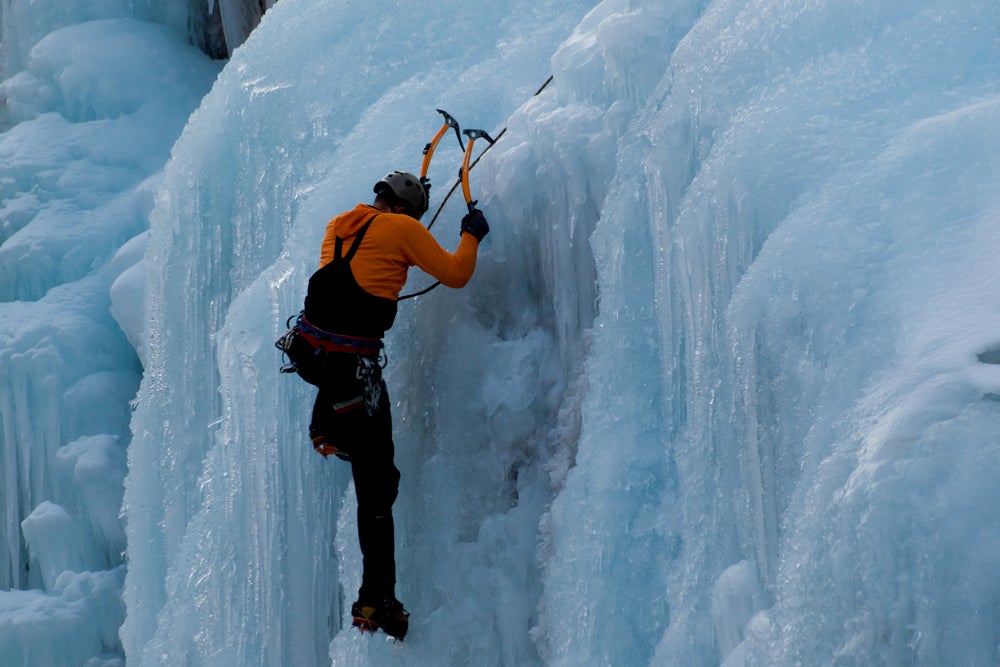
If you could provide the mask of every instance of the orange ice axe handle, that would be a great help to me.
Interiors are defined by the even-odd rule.
[[[481,138],[486,140],[492,145],[495,141],[485,131],[477,129],[467,129],[462,132],[469,138],[466,146],[462,165],[460,175],[463,193],[469,211],[473,211],[478,201],[472,201],[468,177],[473,146],[476,140]]]
[[[436,110],[444,116],[444,122],[431,141],[423,148],[423,159],[419,176],[422,181],[426,179],[430,163],[437,145],[450,128],[454,129],[460,145],[464,151],[464,147],[461,136],[459,124],[455,118],[442,109]]]

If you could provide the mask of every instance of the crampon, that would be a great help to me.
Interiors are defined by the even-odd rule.
[[[409,615],[398,600],[388,599],[378,602],[365,602],[359,601],[352,605],[353,626],[364,632],[376,633],[380,629],[388,635],[398,640],[403,640],[407,632]]]

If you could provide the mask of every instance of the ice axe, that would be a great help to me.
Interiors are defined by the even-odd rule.
[[[457,121],[441,109],[436,110],[445,117],[445,122],[439,130],[431,142],[424,147],[424,159],[421,170],[420,178],[421,182],[425,182],[425,176],[433,152],[441,138],[447,133],[448,128],[454,128],[460,144],[462,145],[461,132],[469,137],[469,142],[464,148],[464,157],[458,180],[451,187],[428,224],[426,228],[431,229],[448,200],[460,184],[470,213],[475,208],[477,201],[472,201],[468,173],[490,149],[507,132],[507,126],[500,130],[495,139],[484,131],[476,129],[471,129],[460,132]],[[481,138],[487,140],[489,144],[474,161],[471,161],[472,147],[475,141]],[[427,293],[439,285],[438,281],[430,286],[417,292],[399,296],[399,301],[419,296]],[[550,75],[533,96],[539,96],[554,78]]]
[[[468,142],[466,146],[460,174],[463,194],[469,211],[473,211],[478,201],[472,201],[468,177],[473,146],[477,139],[484,139],[488,141],[491,147],[496,141],[486,132],[478,129],[467,129],[462,132],[468,137]]]
[[[427,173],[435,150],[438,144],[449,129],[454,129],[457,138],[461,148],[465,149],[460,132],[460,128],[459,124],[455,118],[445,111],[441,109],[435,109],[444,116],[444,122],[430,142],[426,144],[423,150],[423,159],[419,176],[421,181],[426,187],[427,183]]]

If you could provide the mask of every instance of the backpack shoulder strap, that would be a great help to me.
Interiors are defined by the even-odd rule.
[[[356,235],[354,240],[346,255],[342,258],[349,263],[356,253],[366,233],[374,220],[380,214],[376,212],[367,219]],[[343,242],[343,238],[338,236],[335,241],[334,260],[341,259],[341,254]]]

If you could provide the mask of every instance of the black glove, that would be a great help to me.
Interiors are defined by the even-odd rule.
[[[472,209],[469,213],[464,216],[461,222],[461,231],[466,232],[470,234],[480,241],[489,233],[489,226],[485,217],[481,211],[477,209]]]

